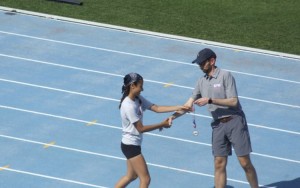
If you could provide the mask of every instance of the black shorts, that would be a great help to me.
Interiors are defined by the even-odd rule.
[[[126,158],[128,159],[132,158],[141,154],[141,146],[135,145],[129,145],[123,144],[121,141],[121,149]]]

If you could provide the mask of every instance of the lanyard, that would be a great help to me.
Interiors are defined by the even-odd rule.
[[[192,107],[193,114],[192,117],[193,127],[194,129],[193,134],[194,136],[198,136],[199,133],[196,128],[197,128],[196,119],[196,114],[195,116],[196,111],[194,105]]]

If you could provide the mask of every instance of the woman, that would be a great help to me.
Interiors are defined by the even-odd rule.
[[[122,136],[121,148],[123,153],[127,159],[127,171],[126,175],[121,178],[116,184],[115,188],[122,188],[127,186],[127,185],[138,177],[139,177],[140,181],[140,188],[147,188],[150,183],[150,177],[146,163],[146,162],[141,152],[141,146],[144,132],[152,131],[156,129],[169,128],[171,124],[168,119],[156,124],[144,126],[142,121],[143,117],[143,112],[147,109],[159,113],[164,112],[168,112],[180,110],[190,110],[189,107],[179,106],[159,106],[152,103],[140,95],[143,90],[143,77],[136,73],[129,73],[124,78],[124,84],[122,87],[122,91],[123,95],[119,106],[121,115],[123,131]]]

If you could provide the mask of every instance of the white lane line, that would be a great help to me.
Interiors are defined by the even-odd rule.
[[[166,169],[170,169],[171,170],[183,172],[191,174],[203,176],[208,177],[214,178],[214,175],[208,174],[197,172],[181,169],[171,167],[160,165],[155,164],[151,163],[146,163],[149,165],[158,167]],[[228,178],[226,179],[229,181],[230,181],[243,184],[249,184],[249,183],[244,181]],[[264,188],[272,188],[274,187],[270,187],[263,185],[259,185],[259,187]]]
[[[253,124],[248,122],[248,124],[247,122],[248,126],[252,126],[253,127],[267,129],[275,131],[284,132],[292,134],[300,135],[300,132],[285,130],[286,129],[281,129],[277,128],[269,127],[261,125]],[[193,115],[205,118],[212,119],[212,118],[213,117],[209,116],[198,114],[189,113],[189,115]]]
[[[122,79],[124,75],[115,74],[111,73],[104,72],[102,71],[98,71],[90,69],[83,68],[72,66],[65,65],[59,64],[43,61],[37,60],[26,58],[15,56],[8,55],[0,53],[0,56],[7,57],[7,58],[11,58],[20,60],[32,62],[42,64],[64,68],[76,70],[88,72],[90,72],[94,73],[107,75],[111,76],[122,77]]]
[[[50,90],[62,92],[66,93],[79,95],[82,96],[89,97],[106,100],[117,102],[120,102],[120,100],[118,99],[111,98],[94,95],[77,92],[66,90],[55,88],[38,85],[21,82],[19,82],[11,80],[1,79],[0,77],[0,81],[12,83],[17,84],[24,85],[32,87],[40,88]],[[269,127],[255,124],[248,123],[249,126],[253,126],[254,127],[267,129],[272,130],[289,133],[294,134],[300,134],[300,133],[292,131],[276,128]],[[194,115],[207,118],[212,118],[210,116],[206,116],[199,114],[192,114]]]
[[[103,157],[110,158],[118,160],[122,160],[125,161],[126,159],[124,158],[111,155],[103,154],[89,151],[83,150],[67,147],[56,145],[53,146],[53,147],[65,150],[77,152],[82,153],[99,156]],[[214,178],[214,175],[208,174],[203,173],[189,170],[186,170],[178,168],[168,166],[152,163],[147,162],[148,165],[166,169],[191,174],[209,177]],[[11,136],[4,135],[0,135],[0,137],[25,142],[42,145],[45,145],[45,143],[31,140],[27,139],[20,138]],[[230,181],[244,184],[248,184],[248,182],[243,181],[229,178],[226,180]],[[5,168],[5,170],[9,170],[11,168]],[[92,184],[87,184],[90,185]]]
[[[35,176],[48,179],[56,180],[65,182],[75,184],[81,185],[89,187],[102,188],[109,188],[107,187],[102,186],[86,183],[82,182],[73,180],[65,179],[52,176],[41,174],[31,172],[27,171],[19,170],[11,168],[6,168],[3,170],[7,171],[11,171],[12,172],[24,174],[28,175]]]
[[[237,71],[225,69],[223,69],[233,73],[241,74],[249,76],[264,78],[266,79],[275,80],[279,81],[292,83],[296,84],[300,84],[300,82],[298,81],[296,81],[284,79],[273,77],[261,75],[254,74],[248,73]]]
[[[0,105],[0,108],[12,110],[19,111],[23,112],[30,113],[34,114],[39,115],[50,117],[61,119],[77,122],[83,123],[86,124],[90,122],[91,121],[79,120],[81,119],[70,118],[62,116],[56,115],[40,112],[29,110],[18,108],[8,106]],[[95,125],[99,125],[99,126],[111,128],[116,129],[122,129],[119,127],[117,127],[110,125],[98,123],[93,124]]]
[[[263,154],[261,154],[259,153],[254,152],[251,154],[259,156],[273,159],[286,161],[300,164],[300,161],[289,159],[279,157]]]
[[[13,33],[12,32],[0,31],[0,33],[17,36],[33,39],[45,41],[52,42],[60,44],[68,45],[73,46],[80,47],[97,50],[109,52],[123,54],[132,56],[145,58],[150,59],[154,59],[156,60],[170,62],[194,66],[193,64],[184,62],[160,58],[149,56],[137,54],[126,52],[115,50],[108,49],[104,48],[91,46],[80,44],[73,43],[69,42],[60,41],[56,40],[43,38],[39,37],[36,37],[28,35]]]
[[[239,98],[241,98],[249,100],[254,100],[252,101],[267,103],[277,105],[289,107],[293,108],[297,108],[300,109],[300,106],[296,105],[294,105],[283,103],[275,102],[267,100],[260,99],[248,97],[243,96],[239,96]]]
[[[119,102],[121,100],[105,97],[103,97],[95,95],[87,94],[79,92],[76,92],[68,90],[61,89],[55,88],[44,86],[33,84],[22,82],[15,81],[11,80],[8,80],[0,78],[0,81],[12,83],[22,85],[33,87],[44,89],[56,91],[72,94],[83,96],[90,97],[94,98],[107,100]]]
[[[11,35],[13,35],[23,37],[39,40],[40,40],[57,43],[62,44],[69,45],[86,48],[97,50],[105,51],[113,53],[117,53],[122,54],[139,57],[150,59],[152,59],[162,61],[169,62],[186,65],[191,66],[197,66],[195,64],[179,61],[166,59],[164,58],[159,58],[151,56],[142,55],[133,53],[126,52],[115,50],[108,49],[104,48],[96,47],[85,45],[67,42],[49,39],[20,34],[9,32],[4,31],[0,31],[0,33]],[[262,78],[275,80],[280,81],[293,83],[300,84],[300,82],[298,81],[296,81],[284,79],[272,77],[260,75],[248,73],[237,71],[231,70],[227,70],[238,74],[242,74],[255,77],[259,77]]]
[[[18,111],[35,114],[50,117],[67,120],[83,123],[88,123],[89,121],[82,120],[55,115],[39,112],[28,110],[17,108],[0,105],[0,109],[1,108]],[[148,135],[149,135],[163,138],[168,139],[195,144],[207,146],[211,146],[211,144],[204,143],[192,141],[191,140],[176,138],[178,137],[173,137],[155,134],[153,133],[144,133]],[[274,159],[276,159],[290,162],[299,163],[300,165],[300,161],[290,159],[282,158],[265,154],[253,153],[253,155],[257,155]],[[94,125],[121,130],[123,128],[105,124],[95,123]],[[52,147],[56,146],[57,145],[53,145]],[[300,133],[296,133],[299,134],[300,136]]]
[[[26,58],[18,58],[13,56],[3,55],[5,54],[0,54],[0,56],[3,56],[17,59],[34,62],[37,63],[45,64],[55,66],[72,69],[83,71],[90,72],[112,76],[119,77],[123,77],[123,75],[108,73],[109,72],[98,71],[87,69],[71,66],[61,65],[53,63],[51,63],[43,61],[34,60]],[[300,110],[300,106],[276,102],[265,100],[253,98],[251,97],[239,96],[239,98],[256,101],[272,104],[283,106],[284,106],[295,108],[299,108]],[[169,84],[165,82],[153,81],[155,80],[143,79],[147,82],[159,84],[164,85]],[[177,87],[187,89],[193,90],[193,87],[184,86],[176,84],[172,84],[173,87]],[[6,79],[2,79],[3,81]],[[20,81],[19,83],[21,83]],[[45,87],[44,85],[43,87]]]

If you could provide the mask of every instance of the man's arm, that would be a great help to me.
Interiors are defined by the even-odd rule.
[[[236,107],[238,103],[238,101],[237,97],[231,97],[233,98],[223,99],[210,99],[212,100],[212,104],[221,105],[223,106]]]
[[[221,99],[215,99],[211,98],[211,102],[212,103],[209,103],[209,100],[210,98],[201,98],[195,101],[194,103],[200,106],[203,106],[207,104],[214,104],[216,105],[232,107],[236,107],[238,103],[238,98],[236,97],[231,97],[233,98]]]
[[[183,115],[187,112],[189,111],[180,110],[182,111],[178,111],[174,113],[169,117],[169,121],[171,121]],[[188,101],[183,105],[190,108],[192,108],[194,100],[193,98],[189,98]],[[171,122],[170,123],[171,125]]]

